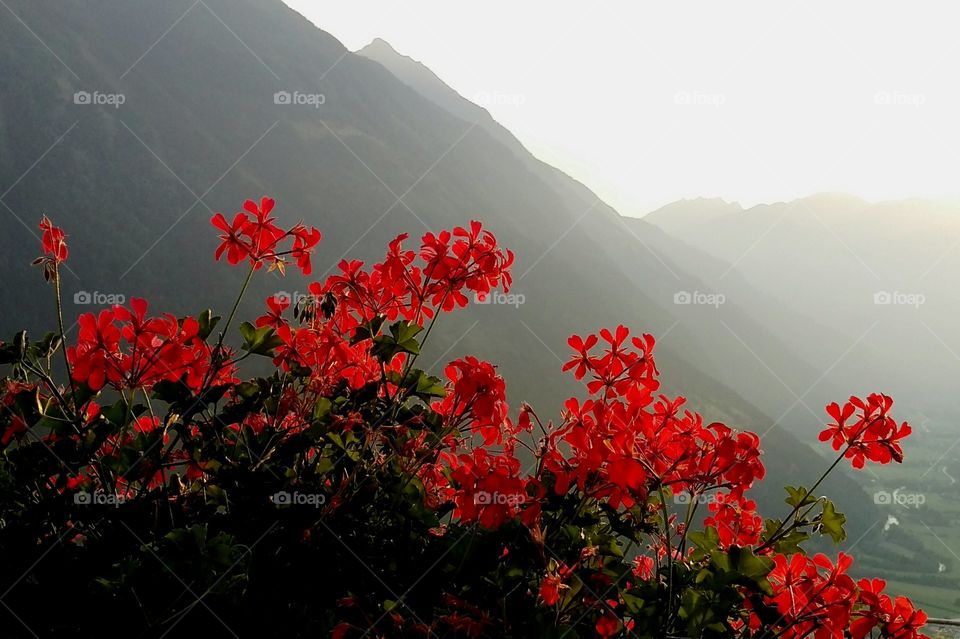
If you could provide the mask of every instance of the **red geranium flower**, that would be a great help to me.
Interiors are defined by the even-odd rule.
[[[216,213],[211,220],[212,225],[224,232],[220,236],[222,242],[214,255],[218,261],[225,252],[229,264],[234,265],[248,259],[253,269],[260,269],[266,262],[283,271],[285,263],[284,257],[290,255],[305,276],[312,272],[311,253],[321,239],[321,233],[315,228],[307,228],[300,222],[286,232],[277,226],[271,214],[275,206],[275,200],[263,196],[259,204],[251,200],[245,201],[242,211],[237,213],[230,224],[221,213]],[[293,239],[290,248],[282,247],[281,243]]]
[[[283,312],[292,304],[288,296],[271,296],[266,299],[266,303],[269,309],[269,313],[257,319],[256,324],[258,327],[269,326],[277,328],[286,324],[286,320],[282,316]]]
[[[65,241],[66,236],[63,230],[53,225],[49,219],[44,215],[39,226],[42,233],[42,245],[44,253],[58,263],[65,262],[68,256],[68,248]]]

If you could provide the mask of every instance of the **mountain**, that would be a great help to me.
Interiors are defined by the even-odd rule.
[[[945,416],[960,414],[960,402],[953,391],[960,347],[960,333],[954,320],[960,310],[955,283],[960,272],[960,204],[921,200],[873,203],[845,194],[820,194],[791,202],[757,206],[744,210],[707,200],[680,202],[651,213],[644,220],[723,262],[733,263],[749,284],[794,316],[808,322],[803,340],[814,346],[823,335],[840,336],[851,352],[831,369],[825,380],[836,386],[885,389],[911,408]],[[783,340],[794,334],[778,326],[775,331]]]
[[[767,296],[749,285],[729,263],[684,242],[682,233],[664,233],[659,226],[639,219],[621,216],[586,186],[533,156],[511,132],[494,120],[488,111],[457,93],[422,63],[402,55],[382,39],[376,39],[357,53],[378,62],[411,88],[457,117],[476,124],[506,146],[534,174],[562,196],[571,217],[577,221],[588,209],[592,216],[575,230],[592,238],[653,303],[667,306],[674,321],[670,335],[678,335],[677,346],[694,345],[685,355],[693,359],[697,367],[722,380],[791,430],[819,426],[820,416],[796,400],[798,395],[821,375],[823,368],[808,360],[809,347],[795,348],[793,340],[773,336],[770,329],[777,322],[790,322],[793,315],[769,313],[761,317],[741,311],[744,305],[764,307]],[[703,296],[719,292],[712,277],[720,272],[728,275],[720,305],[677,304],[676,295]],[[697,220],[709,210],[718,215],[741,210],[738,204],[715,201],[706,206],[693,200],[689,211]],[[682,211],[672,210],[671,218],[682,219]],[[732,366],[739,372],[735,377],[728,374]],[[703,341],[711,346],[705,349],[698,347]]]
[[[955,388],[960,359],[960,333],[956,320],[960,307],[955,285],[960,274],[960,206],[955,202],[919,199],[874,203],[844,194],[821,194],[794,201],[755,206],[745,210],[714,200],[681,201],[649,214],[645,219],[722,263],[735,264],[735,270],[762,298],[751,298],[729,291],[730,278],[714,268],[692,271],[741,301],[745,310],[764,321],[779,337],[804,345],[807,359],[824,370],[821,381],[809,388],[808,401],[815,405],[829,400],[833,388],[841,387],[857,394],[879,390],[896,398],[896,417],[910,421],[916,432],[905,445],[905,462],[868,477],[867,482],[889,517],[877,542],[858,562],[882,572],[897,587],[911,592],[928,608],[943,616],[957,616],[960,605],[955,595],[960,568],[952,555],[960,546],[956,524],[960,519],[960,505],[955,488],[960,469],[957,426],[960,421],[960,405]],[[893,495],[912,495],[913,505],[895,502]],[[947,557],[929,561],[931,551],[948,550]]]
[[[659,335],[658,356],[668,393],[683,391],[707,417],[763,433],[770,476],[758,497],[772,508],[782,507],[779,485],[812,479],[824,463],[811,447],[810,425],[823,420],[820,409],[792,411],[775,429],[775,416],[796,400],[793,389],[819,374],[783,340],[733,302],[716,307],[674,302],[709,289],[688,265],[714,260],[649,224],[630,224],[583,186],[535,159],[489,121],[443,107],[377,62],[353,53],[278,0],[174,0],[158,3],[117,0],[9,0],[0,17],[0,215],[7,216],[0,242],[6,274],[0,281],[0,303],[9,311],[0,316],[2,336],[25,325],[34,331],[51,329],[51,302],[36,270],[28,266],[39,249],[34,224],[44,212],[69,231],[72,251],[65,287],[67,323],[111,296],[147,296],[152,310],[191,314],[207,303],[227,309],[241,284],[241,273],[211,260],[217,241],[209,220],[214,211],[233,212],[246,197],[270,194],[278,198],[278,215],[285,224],[301,218],[325,232],[316,263],[317,279],[345,256],[375,259],[396,234],[448,228],[478,217],[518,254],[515,291],[526,298],[521,306],[479,305],[453,316],[430,339],[438,363],[469,351],[498,363],[515,400],[526,399],[548,415],[578,386],[558,374],[567,336],[621,323]],[[826,486],[850,516],[852,529],[867,528],[877,516],[873,504],[853,481],[841,475]],[[307,279],[256,277],[242,314],[260,314],[264,298],[279,291],[306,291]],[[790,431],[802,424],[809,428],[797,438]]]

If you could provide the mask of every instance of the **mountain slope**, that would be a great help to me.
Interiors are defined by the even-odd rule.
[[[652,300],[668,307],[676,323],[671,327],[679,345],[707,343],[710,348],[695,347],[683,353],[701,369],[721,378],[783,424],[796,429],[820,422],[796,397],[820,376],[823,368],[808,360],[809,348],[793,349],[791,341],[776,337],[769,331],[770,322],[788,319],[774,313],[761,317],[741,311],[744,306],[759,307],[766,296],[750,286],[737,272],[699,248],[683,243],[681,234],[665,233],[658,227],[643,220],[621,216],[586,186],[533,156],[511,132],[494,120],[486,109],[467,100],[421,63],[403,55],[378,38],[357,53],[376,61],[420,94],[457,117],[476,124],[506,146],[528,169],[561,197],[574,224],[589,211],[589,218],[575,230],[592,238],[628,278]],[[709,294],[723,290],[724,298],[721,307],[704,309],[694,305],[676,305],[676,294]],[[699,217],[708,207],[693,205],[690,212]],[[741,209],[739,205],[723,203],[723,213]],[[727,277],[721,288],[711,275],[720,273]],[[738,375],[730,380],[730,364],[735,364]]]
[[[12,0],[0,19],[0,172],[7,222],[0,243],[7,275],[0,283],[0,301],[9,312],[0,317],[2,335],[21,327],[50,329],[50,306],[36,272],[27,266],[38,250],[31,230],[43,212],[68,229],[73,250],[66,299],[80,292],[148,296],[155,311],[196,312],[201,303],[227,308],[241,282],[238,271],[211,262],[216,240],[208,221],[214,209],[230,213],[246,196],[276,195],[280,219],[289,223],[301,217],[325,231],[316,267],[318,278],[345,254],[368,259],[381,254],[386,242],[400,232],[419,234],[480,218],[518,255],[516,291],[527,298],[522,307],[480,306],[459,314],[438,331],[430,351],[442,360],[470,351],[499,363],[516,399],[527,398],[548,413],[576,387],[558,375],[567,336],[622,322],[664,336],[658,351],[668,391],[684,390],[708,416],[764,433],[772,419],[740,398],[735,390],[767,403],[768,413],[794,400],[756,357],[789,364],[799,377],[816,374],[732,304],[718,310],[738,335],[750,336],[752,353],[709,315],[715,308],[675,308],[673,294],[703,285],[681,269],[669,254],[684,250],[679,243],[643,248],[615,213],[579,186],[558,186],[486,130],[439,107],[374,62],[352,53],[277,0],[214,0],[153,3],[118,0]],[[771,487],[814,474],[820,462],[814,452],[780,429],[766,438]],[[243,313],[258,313],[267,294],[306,290],[306,281],[290,276],[283,280],[258,277]],[[837,480],[831,490],[845,494],[852,521],[869,519],[873,509],[858,491]],[[121,107],[74,103],[76,91],[123,94]],[[323,94],[323,105],[275,104],[275,93]],[[95,307],[77,303],[66,308],[67,320]]]

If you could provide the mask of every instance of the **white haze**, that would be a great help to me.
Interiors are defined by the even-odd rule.
[[[956,82],[960,45],[954,31],[960,11],[955,3],[849,2],[615,2],[545,1],[464,3],[433,0],[416,1],[356,0],[348,2],[285,0],[354,51],[378,36],[427,65],[464,96],[481,102],[537,155],[585,182],[624,214],[640,215],[681,197],[716,196],[749,204],[787,200],[822,191],[844,191],[872,200],[914,196],[939,197],[960,195],[955,169],[960,158],[960,85]]]

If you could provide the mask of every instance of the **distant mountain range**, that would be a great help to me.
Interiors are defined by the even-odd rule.
[[[515,290],[526,298],[521,306],[478,305],[445,322],[429,349],[440,361],[469,351],[498,363],[516,401],[527,398],[545,415],[559,412],[560,401],[578,387],[559,375],[568,336],[622,323],[659,336],[658,353],[667,393],[683,392],[706,417],[763,433],[769,477],[757,496],[770,509],[782,508],[780,486],[814,480],[824,462],[810,445],[823,418],[822,405],[800,395],[823,372],[816,360],[846,348],[844,327],[816,317],[834,336],[814,345],[805,340],[809,323],[780,308],[783,300],[736,268],[723,278],[723,303],[711,278],[735,261],[658,225],[622,217],[582,184],[536,159],[483,109],[460,97],[427,69],[377,41],[356,55],[278,0],[175,0],[137,4],[124,0],[6,0],[10,10],[0,11],[0,198],[2,261],[0,335],[9,336],[22,325],[39,331],[51,328],[51,306],[38,271],[28,266],[38,251],[34,224],[46,212],[69,231],[72,252],[66,288],[68,322],[108,295],[147,296],[154,311],[196,312],[203,303],[226,308],[241,283],[238,271],[211,262],[216,238],[208,221],[214,211],[232,212],[247,196],[274,195],[282,221],[303,218],[325,232],[316,268],[319,278],[346,254],[367,260],[381,255],[387,241],[400,232],[421,233],[480,219],[517,253]],[[878,518],[877,509],[857,483],[841,473],[825,487],[848,514],[854,538]],[[259,277],[243,313],[258,313],[267,294],[306,290],[306,280]],[[856,389],[831,387],[831,400]],[[796,326],[801,339],[783,327]]]
[[[934,616],[960,617],[960,568],[956,554],[960,547],[960,505],[955,488],[960,474],[960,399],[956,391],[960,359],[958,275],[960,271],[960,203],[917,199],[875,204],[844,194],[821,194],[790,202],[744,208],[719,200],[689,200],[669,205],[635,222],[639,227],[652,224],[717,260],[716,265],[690,269],[717,291],[721,291],[783,339],[799,347],[802,357],[822,373],[796,391],[810,406],[824,403],[841,388],[857,394],[880,390],[895,397],[897,418],[909,420],[916,432],[905,445],[905,464],[868,474],[864,478],[886,518],[858,549],[858,566],[885,576],[891,587],[910,594]],[[908,506],[894,495],[909,495],[914,505]],[[779,375],[784,371],[771,364],[771,373]]]
[[[715,289],[725,291],[733,268],[767,301],[795,319],[787,323],[766,323],[777,336],[799,347],[806,358],[823,377],[810,391],[810,399],[821,404],[837,387],[860,393],[879,388],[895,396],[913,421],[955,430],[960,404],[955,388],[960,366],[960,295],[956,284],[960,270],[960,204],[925,200],[872,203],[844,194],[821,194],[791,202],[743,208],[734,203],[705,199],[677,202],[652,213],[636,223],[653,224],[691,246],[731,266],[726,269],[694,271]],[[756,317],[764,317],[765,309],[731,289],[729,295]]]

